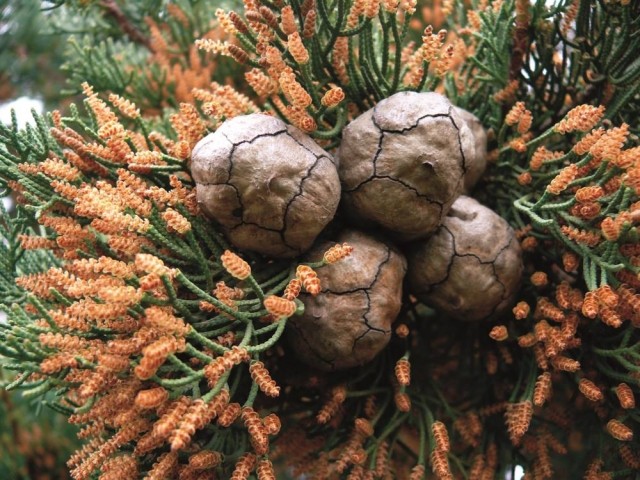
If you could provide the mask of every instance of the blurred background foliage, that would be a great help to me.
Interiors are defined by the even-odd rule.
[[[148,20],[161,24],[166,21],[169,5],[176,4],[189,15],[190,27],[175,32],[182,51],[175,54],[187,54],[195,34],[202,33],[211,28],[216,8],[232,8],[240,3],[236,0],[222,0],[214,3],[197,0],[173,2],[165,0],[143,0],[132,2],[109,0],[40,1],[36,0],[0,0],[0,103],[23,96],[36,97],[44,102],[45,110],[60,109],[72,102],[71,94],[80,92],[80,82],[89,80],[99,92],[101,86],[109,85],[112,90],[121,93],[128,87],[141,89],[140,85],[130,85],[137,80],[131,73],[135,68],[144,65],[154,49]],[[115,51],[120,55],[118,65],[111,65],[111,69],[120,67],[120,71],[113,74],[122,74],[118,87],[104,78],[101,68]],[[226,65],[227,70],[233,65],[230,60]],[[135,48],[141,45],[146,48]]]
[[[76,429],[68,423],[65,417],[49,409],[39,409],[23,398],[20,393],[10,393],[3,390],[0,393],[0,470],[0,478],[11,480],[40,480],[53,479],[62,480],[70,478],[65,463],[74,450],[78,448],[80,442],[75,438]],[[7,374],[0,370],[0,378],[5,379]],[[38,399],[37,404],[42,405]]]
[[[64,45],[68,35],[53,31],[49,22],[51,16],[61,14],[58,10],[42,10],[42,2],[34,0],[17,1],[0,0],[0,102],[25,95],[37,95],[53,105],[60,97],[60,84],[64,81],[60,69],[63,59]]]

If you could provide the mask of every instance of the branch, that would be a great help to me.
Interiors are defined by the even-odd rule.
[[[99,3],[105,10],[108,15],[114,18],[114,19],[121,29],[132,41],[143,45],[152,52],[154,52],[154,50],[149,39],[142,34],[130,21],[123,12],[115,0],[103,0]]]

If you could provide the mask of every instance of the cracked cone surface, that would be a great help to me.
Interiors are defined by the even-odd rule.
[[[236,247],[275,257],[292,257],[301,254],[310,247],[318,234],[334,216],[340,197],[340,186],[334,159],[301,131],[272,116],[261,114],[254,114],[229,119],[217,130],[200,141],[194,149],[191,163],[192,175],[197,185],[197,199],[203,211],[222,226],[228,238]]]
[[[494,212],[470,197],[461,196],[454,204],[439,230],[427,240],[415,243],[408,254],[409,264],[408,280],[410,291],[426,303],[460,320],[480,320],[501,312],[510,306],[520,283],[522,269],[521,249],[513,231],[506,221]]]
[[[474,138],[469,128],[445,97],[435,93],[400,92],[379,102],[375,107],[358,117],[345,128],[338,155],[340,159],[339,172],[343,188],[343,197],[346,208],[352,216],[366,223],[383,227],[398,240],[411,240],[425,237],[436,230],[452,204],[462,190],[464,173],[475,155]]]
[[[387,344],[391,336],[391,327],[401,309],[402,281],[406,271],[406,261],[403,255],[388,244],[362,232],[350,230],[344,232],[336,241],[349,243],[355,248],[350,256],[319,270],[318,274],[322,287],[321,293],[316,296],[301,294],[300,299],[305,303],[305,313],[300,317],[291,317],[288,329],[290,342],[299,358],[306,363],[321,370],[337,370],[365,364],[374,358]],[[326,242],[313,249],[307,258],[311,261],[321,259],[323,254],[332,243]]]
[[[474,153],[468,160],[464,178],[464,193],[471,192],[486,170],[487,164],[487,148],[488,140],[487,133],[479,119],[471,113],[459,107],[454,107],[454,111],[461,117],[469,128],[472,134],[474,142]]]

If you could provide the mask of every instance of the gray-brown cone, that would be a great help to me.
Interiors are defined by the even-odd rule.
[[[476,321],[490,317],[503,311],[511,305],[519,285],[523,269],[520,246],[511,227],[496,213],[469,197],[461,196],[454,204],[439,230],[430,239],[414,243],[408,255],[409,265],[408,278],[410,291],[427,304],[460,320]]]
[[[464,193],[471,192],[486,170],[487,162],[487,134],[479,119],[471,113],[458,107],[453,108],[465,122],[469,128],[473,136],[475,149],[474,150],[475,154],[470,157],[464,177]]]
[[[310,248],[317,236],[334,216],[340,199],[340,184],[333,158],[304,133],[274,117],[262,114],[234,117],[223,123],[218,130],[202,139],[194,148],[191,161],[191,173],[196,183],[197,199],[204,213],[219,223],[232,244],[241,249],[253,251],[273,257],[295,257]]]
[[[399,240],[410,240],[424,237],[435,231],[462,189],[463,176],[474,153],[473,135],[446,97],[435,93],[401,92],[379,102],[374,108],[364,113],[345,127],[338,155],[340,159],[339,172],[343,188],[344,203],[351,216],[367,223],[373,223],[386,229]]]
[[[350,256],[317,270],[322,288],[321,293],[314,297],[304,294],[299,297],[306,306],[302,317],[291,317],[287,327],[289,339],[297,357],[309,365],[327,371],[354,367],[369,362],[388,344],[391,334],[391,326],[400,311],[403,279],[406,271],[406,261],[403,255],[387,244],[361,232],[352,230],[343,232],[336,241],[349,243],[354,249]],[[336,242],[317,245],[308,255],[308,261],[320,261],[324,252]]]

